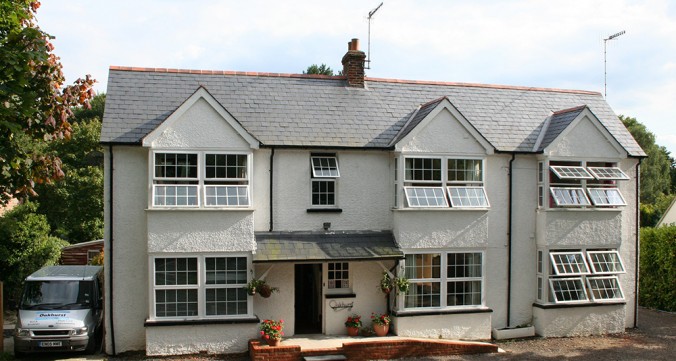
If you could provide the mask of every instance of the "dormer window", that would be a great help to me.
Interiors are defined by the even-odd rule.
[[[429,207],[440,208],[448,207],[459,208],[485,208],[490,206],[486,194],[484,186],[484,168],[482,159],[468,159],[444,157],[432,158],[410,157],[405,159],[404,180],[404,193],[408,207],[415,208]]]
[[[249,154],[205,152],[158,152],[153,152],[152,207],[190,207],[194,208],[203,207],[250,207],[249,174]]]

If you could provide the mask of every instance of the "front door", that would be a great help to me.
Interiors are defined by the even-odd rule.
[[[295,264],[295,333],[299,334],[322,333],[322,309],[321,305],[322,293],[322,264]]]

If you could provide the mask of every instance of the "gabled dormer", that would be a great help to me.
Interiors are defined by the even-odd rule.
[[[253,150],[259,148],[259,143],[204,87],[200,87],[187,99],[162,123],[143,139],[142,145],[149,149],[150,208],[249,208],[252,203],[251,190]]]
[[[486,170],[485,157],[494,152],[494,148],[458,110],[446,96],[422,105],[412,114],[392,143],[395,149],[395,179],[396,201],[399,208],[488,208],[490,204],[485,190]]]

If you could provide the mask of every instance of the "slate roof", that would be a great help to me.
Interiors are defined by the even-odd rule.
[[[410,81],[366,78],[366,89],[346,87],[344,77],[311,76],[303,75],[159,69],[146,69],[111,67],[109,77],[101,141],[114,144],[140,144],[142,138],[154,129],[185,101],[199,86],[203,86],[254,136],[265,146],[279,146],[387,148],[420,105],[445,96],[486,139],[499,151],[532,151],[544,121],[553,111],[587,105],[630,155],[643,156],[643,152],[600,94],[595,92],[473,84]]]
[[[403,258],[403,254],[396,245],[393,235],[390,231],[381,231],[351,232],[344,231],[340,232],[261,232],[255,234],[257,249],[253,256],[253,262],[307,261],[338,260],[370,260]]]
[[[545,127],[546,127],[544,136],[538,148],[538,151],[542,151],[555,140],[558,136],[576,117],[586,109],[586,106],[581,106],[573,108],[554,112]]]

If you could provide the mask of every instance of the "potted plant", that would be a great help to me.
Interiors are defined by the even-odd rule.
[[[390,293],[392,289],[392,280],[388,273],[384,271],[380,282],[378,287],[381,291],[382,292],[386,294],[386,295]]]
[[[261,322],[260,327],[260,333],[262,338],[271,346],[278,346],[284,334],[283,329],[284,319],[278,321],[267,319]]]
[[[244,288],[246,289],[248,295],[252,296],[258,293],[261,297],[268,298],[274,292],[280,290],[276,287],[271,287],[263,280],[253,278]]]
[[[346,319],[345,325],[347,329],[348,335],[352,337],[360,335],[359,334],[359,332],[362,325],[361,318],[361,316],[356,314],[351,314],[353,315],[348,316],[347,321]]]
[[[393,283],[398,293],[402,293],[405,294],[409,291],[410,284],[408,279],[403,277],[398,277],[394,279]]]
[[[246,290],[248,295],[252,296],[256,294],[257,290],[261,285],[265,283],[265,281],[259,280],[254,278],[244,287]]]
[[[373,329],[377,336],[386,336],[389,331],[389,325],[391,320],[388,314],[378,314],[372,313],[371,318]]]

